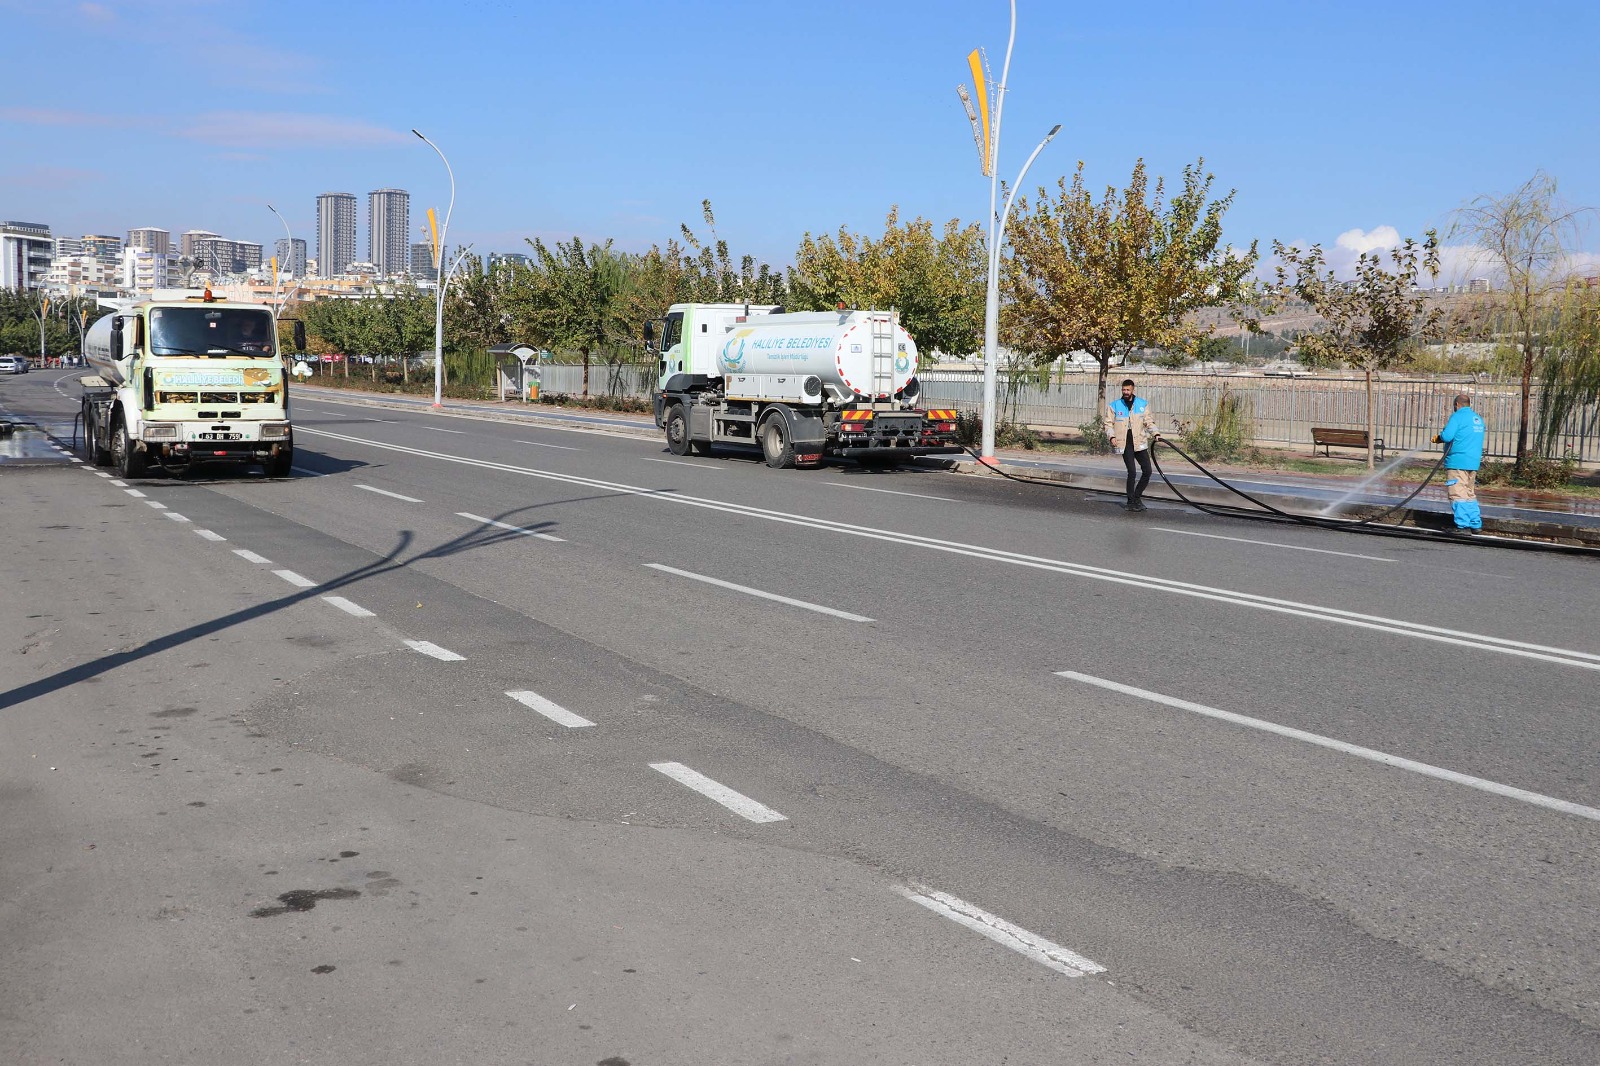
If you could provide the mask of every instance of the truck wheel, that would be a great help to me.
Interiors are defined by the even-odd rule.
[[[767,466],[776,469],[786,469],[795,467],[795,455],[786,424],[781,416],[773,416],[768,419],[762,428],[761,443]]]
[[[672,454],[679,456],[686,456],[690,454],[692,447],[687,416],[682,404],[673,404],[668,410],[665,417],[665,432],[667,444]]]
[[[125,422],[118,417],[115,425],[112,442],[112,459],[121,478],[142,478],[145,474],[146,463],[144,454],[138,452],[127,431]]]
[[[268,459],[262,464],[265,476],[269,478],[287,478],[291,476],[292,454],[292,449],[286,449],[281,451],[275,456]]]

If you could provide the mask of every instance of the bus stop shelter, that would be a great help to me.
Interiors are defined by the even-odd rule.
[[[488,352],[496,359],[499,399],[503,402],[509,397],[513,396],[526,403],[538,399],[540,380],[538,364],[539,353],[534,347],[520,343],[508,343],[491,347]]]

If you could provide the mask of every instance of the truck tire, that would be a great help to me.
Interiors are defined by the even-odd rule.
[[[269,478],[287,478],[291,476],[292,448],[282,450],[275,456],[264,461],[262,465],[265,476]]]
[[[678,456],[688,456],[692,449],[687,413],[681,403],[675,403],[668,408],[665,416],[664,425],[667,444],[670,452]]]
[[[795,455],[787,424],[781,415],[769,416],[762,426],[760,437],[763,452],[767,465],[774,469],[789,469],[795,466]]]
[[[120,476],[127,479],[141,478],[145,475],[146,461],[145,455],[137,450],[126,429],[125,421],[117,415],[113,431],[111,452],[113,461]]]

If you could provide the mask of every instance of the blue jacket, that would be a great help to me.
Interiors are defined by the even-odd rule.
[[[1469,407],[1462,407],[1455,412],[1439,434],[1439,439],[1447,445],[1444,468],[1456,470],[1478,470],[1481,465],[1485,434],[1485,422]]]

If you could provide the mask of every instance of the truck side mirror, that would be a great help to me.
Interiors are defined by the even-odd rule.
[[[120,317],[113,317],[110,328],[109,344],[110,348],[109,356],[111,361],[120,361],[122,356],[124,323]]]
[[[293,338],[296,351],[303,352],[306,350],[306,331],[304,321],[296,319],[293,324]]]

